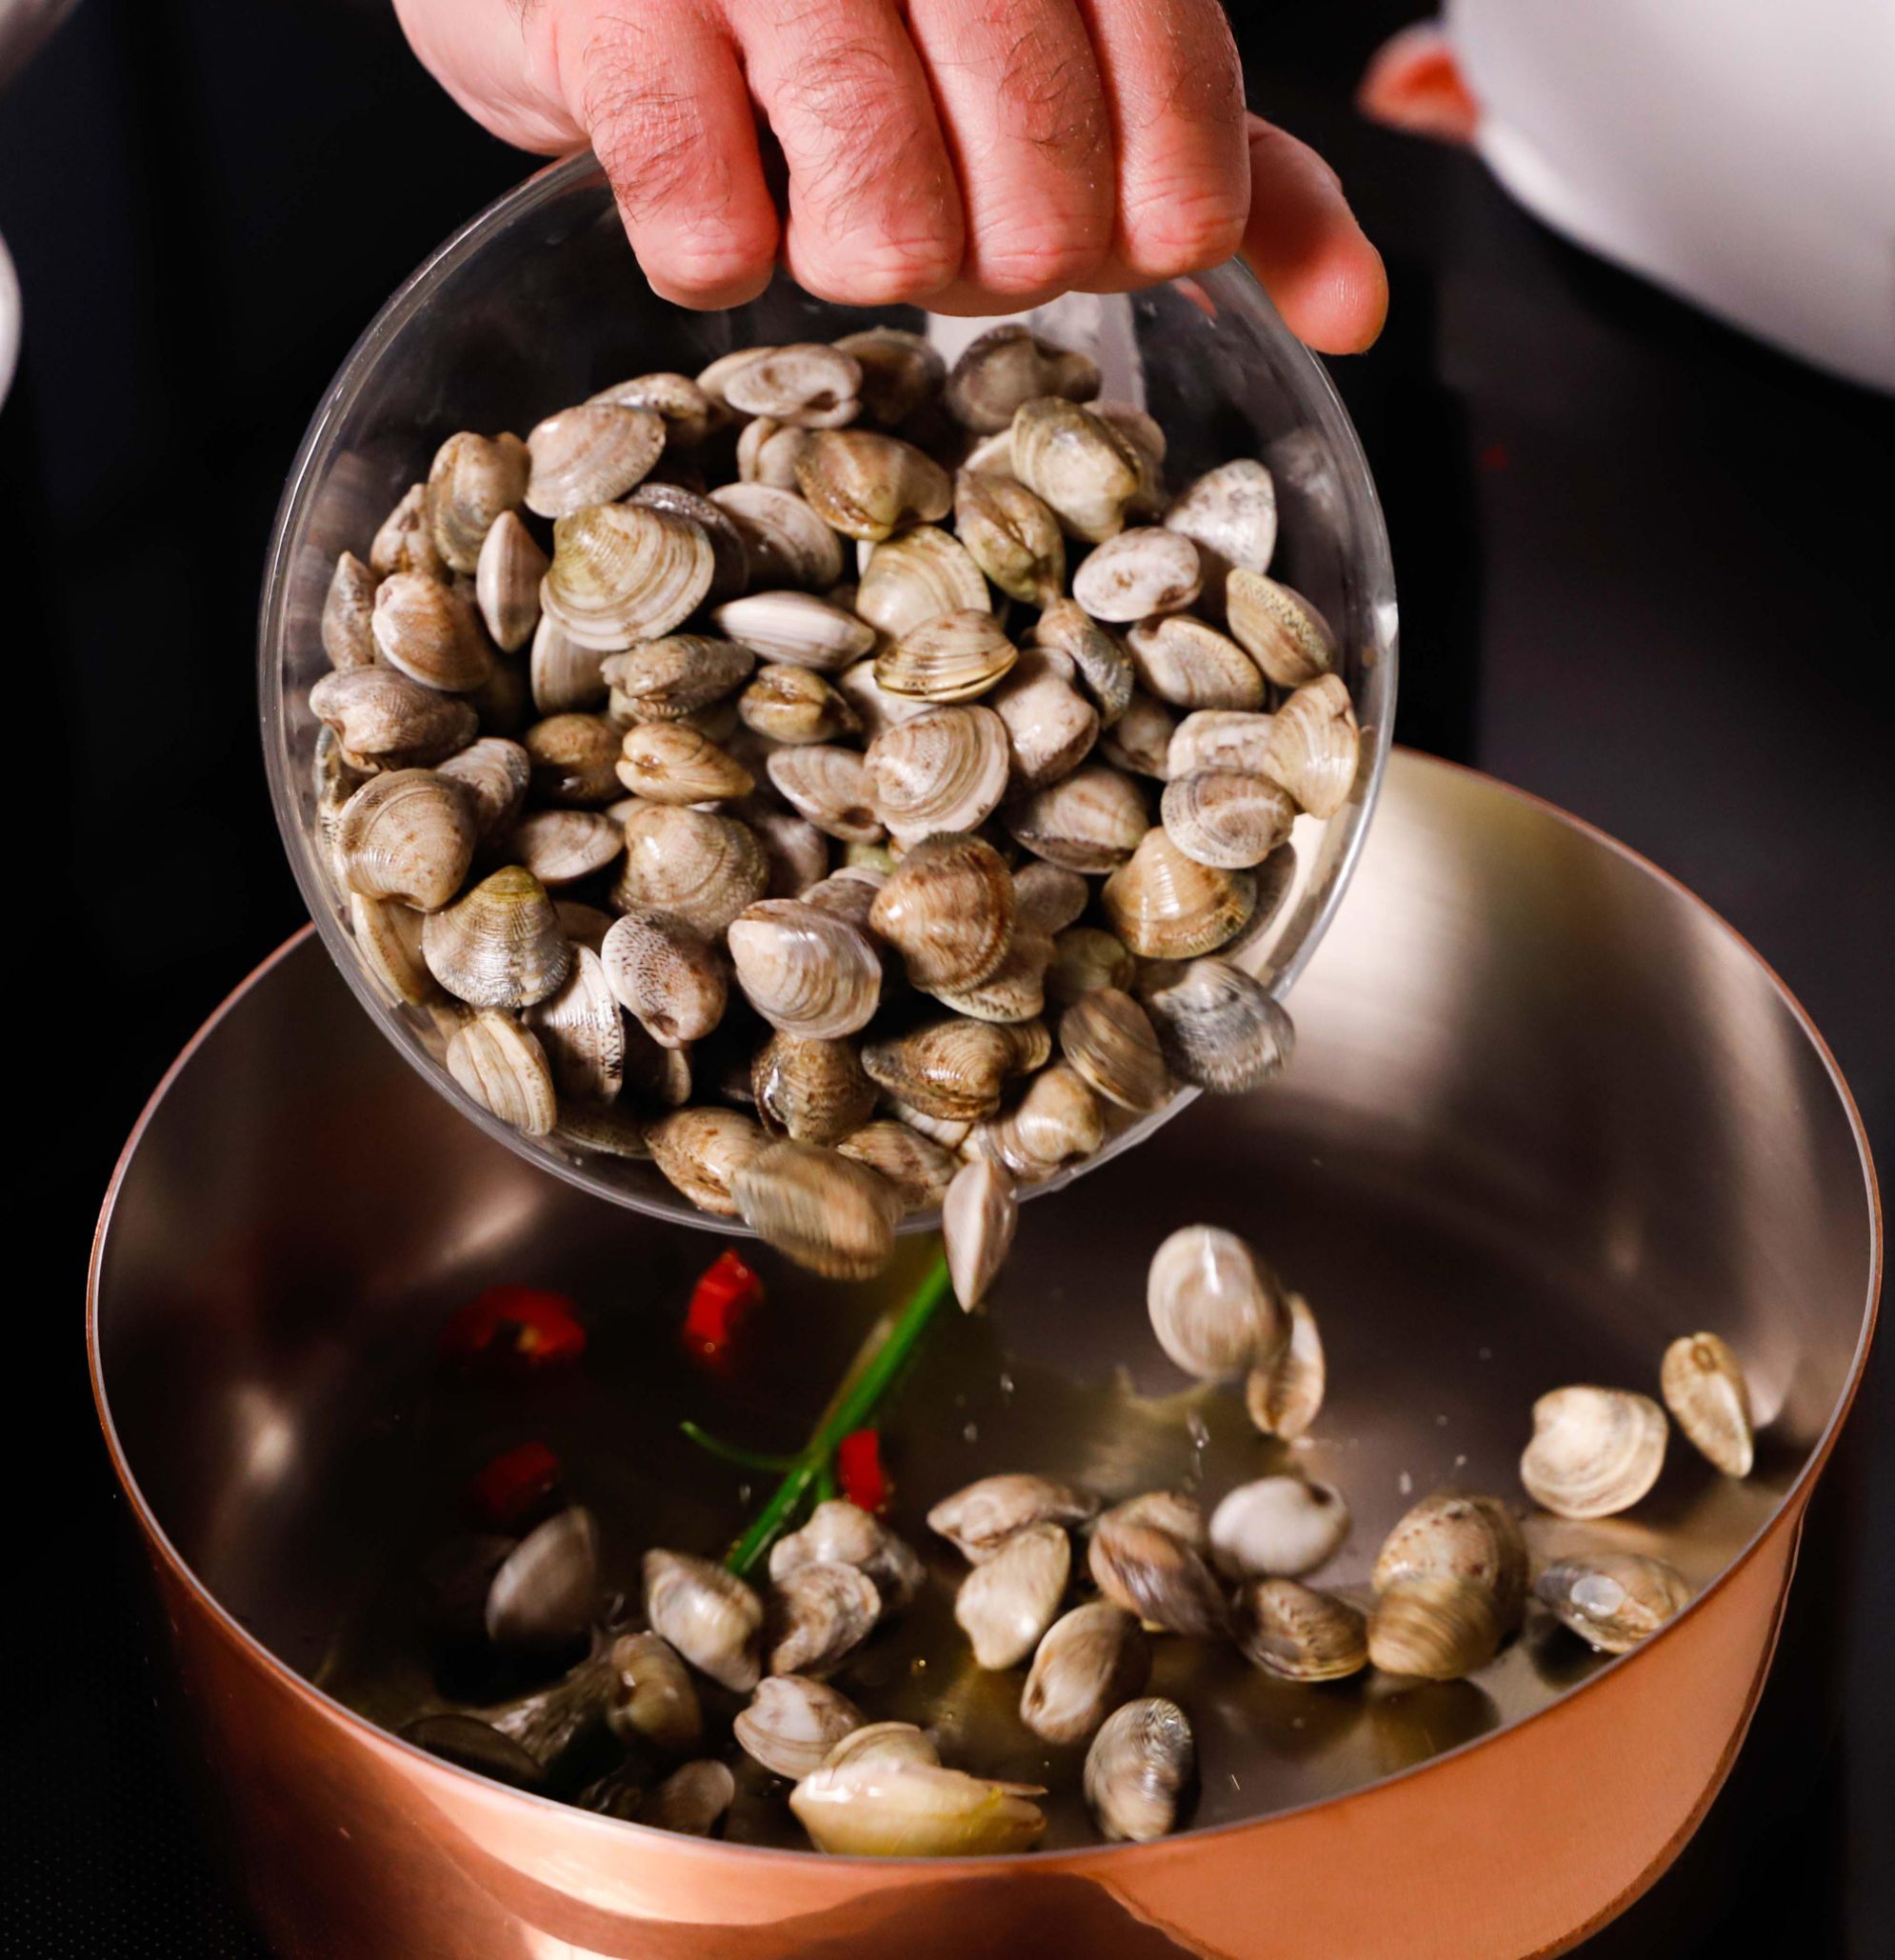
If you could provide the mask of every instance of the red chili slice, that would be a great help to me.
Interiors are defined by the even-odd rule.
[[[881,1460],[879,1435],[874,1429],[864,1429],[846,1435],[837,1445],[835,1461],[838,1478],[844,1496],[864,1510],[878,1513],[886,1509],[893,1490]]]
[[[699,1279],[693,1290],[683,1328],[683,1337],[688,1347],[708,1359],[722,1357],[736,1335],[744,1319],[764,1298],[761,1279],[744,1263],[734,1250],[727,1248]]]
[[[449,1320],[438,1340],[442,1358],[456,1364],[530,1372],[575,1362],[585,1351],[587,1337],[572,1300],[564,1294],[519,1285],[503,1284],[488,1288]]]
[[[464,1491],[464,1507],[476,1522],[497,1530],[511,1530],[526,1523],[549,1499],[560,1484],[561,1469],[558,1459],[543,1442],[529,1442],[496,1456],[470,1479]]]

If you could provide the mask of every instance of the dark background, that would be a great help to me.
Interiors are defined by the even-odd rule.
[[[409,57],[383,0],[89,0],[0,103],[0,220],[26,290],[23,369],[0,424],[0,630],[13,685],[40,707],[10,745],[28,764],[11,865],[23,935],[13,1025],[51,1064],[16,1120],[16,1213],[12,1360],[16,1633],[29,1637],[7,1691],[7,1951],[54,1956],[260,1954],[199,1829],[164,1727],[163,1665],[133,1542],[93,1428],[79,1349],[80,1259],[118,1145],[169,1060],[224,993],[302,920],[268,806],[254,729],[253,615],[270,519],[287,465],[324,386],[380,301],[444,233],[523,173],[525,163],[465,122]],[[1385,492],[1404,607],[1403,740],[1476,764],[1594,820],[1695,887],[1772,962],[1824,1030],[1885,1148],[1895,1110],[1889,889],[1895,836],[1885,677],[1889,664],[1888,405],[1772,355],[1563,245],[1510,205],[1471,158],[1365,126],[1349,98],[1368,52],[1419,5],[1239,4],[1254,103],[1327,153],[1389,262],[1394,310],[1375,351],[1333,366]],[[1746,1934],[1799,1956],[1895,1952],[1895,1701],[1885,1662],[1895,1528],[1895,1398],[1885,1349],[1813,1513],[1785,1644],[1749,1748],[1700,1836],[1655,1892],[1587,1950],[1600,1955],[1721,1955]],[[24,1284],[29,1243],[52,1245],[51,1286]]]

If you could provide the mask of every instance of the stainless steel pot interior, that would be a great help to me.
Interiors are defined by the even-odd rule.
[[[1211,1492],[1283,1458],[1214,1404],[1200,1462],[1177,1420],[1153,1431],[1109,1388],[1117,1369],[1150,1396],[1181,1387],[1148,1335],[1142,1281],[1152,1246],[1176,1224],[1209,1219],[1247,1233],[1316,1305],[1329,1350],[1330,1400],[1297,1465],[1344,1488],[1355,1533],[1328,1578],[1361,1582],[1382,1535],[1413,1496],[1447,1482],[1511,1493],[1532,1397],[1572,1379],[1652,1388],[1664,1343],[1701,1327],[1725,1332],[1745,1360],[1764,1429],[1755,1477],[1728,1484],[1676,1439],[1661,1484],[1634,1514],[1601,1527],[1538,1529],[1540,1550],[1582,1535],[1660,1551],[1704,1587],[1740,1556],[1813,1470],[1861,1369],[1880,1254],[1871,1166],[1849,1097],[1803,1014],[1744,944],[1689,895],[1594,832],[1479,778],[1401,754],[1354,893],[1300,990],[1296,1064],[1267,1093],[1193,1108],[1158,1143],[1030,1213],[987,1318],[948,1324],[893,1418],[906,1530],[952,1476],[1005,1466],[1059,1468],[1115,1490],[1200,1468]],[[734,1516],[738,1496],[670,1433],[670,1414],[793,1436],[872,1309],[870,1289],[820,1289],[778,1266],[771,1400],[752,1383],[719,1405],[677,1361],[671,1329],[706,1243],[697,1233],[602,1206],[493,1144],[397,1063],[307,938],[239,993],[173,1074],[133,1142],[103,1223],[95,1289],[101,1396],[150,1514],[220,1607],[289,1666],[313,1675],[374,1574],[395,1492],[415,1479],[441,1503],[479,1449],[520,1438],[504,1406],[448,1419],[418,1387],[440,1315],[480,1284],[516,1278],[571,1287],[596,1317],[598,1357],[620,1370],[648,1363],[656,1422],[595,1397],[542,1402],[531,1418],[608,1504],[613,1575],[630,1577],[647,1517],[695,1489],[707,1551]],[[1398,1693],[1287,1690],[1238,1666],[1195,1686],[1207,1824],[1334,1795],[1529,1715],[1599,1668],[1570,1643],[1528,1638],[1474,1683]]]

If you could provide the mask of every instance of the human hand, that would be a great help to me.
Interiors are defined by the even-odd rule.
[[[1356,225],[1333,172],[1307,148],[1245,110],[1237,54],[1216,0],[395,0],[415,51],[460,104],[503,139],[545,154],[592,147],[610,179],[629,239],[654,290],[678,303],[707,308],[739,304],[762,290],[779,254],[800,284],[825,298],[866,306],[922,303],[940,312],[1016,311],[1067,290],[1124,290],[1207,267],[1244,251],[1295,332],[1326,352],[1359,350],[1379,332],[1387,298],[1381,259]],[[787,215],[780,217],[767,179],[763,128],[787,165]]]

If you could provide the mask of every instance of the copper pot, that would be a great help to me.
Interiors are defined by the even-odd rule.
[[[1806,1502],[1863,1370],[1881,1267],[1876,1187],[1861,1123],[1815,1030],[1755,955],[1686,891],[1591,830],[1480,778],[1402,754],[1354,892],[1294,998],[1302,1039],[1291,1073],[1267,1095],[1194,1109],[1158,1142],[1030,1214],[995,1320],[1025,1353],[1167,1385],[1127,1277],[1171,1225],[1205,1216],[1251,1231],[1322,1304],[1331,1349],[1331,1400],[1320,1426],[1358,1516],[1338,1579],[1357,1577],[1413,1487],[1450,1480],[1508,1490],[1531,1397],[1565,1379],[1650,1384],[1666,1338],[1712,1324],[1745,1354],[1766,1428],[1751,1485],[1728,1487],[1680,1444],[1635,1526],[1708,1584],[1672,1626],[1624,1660],[1596,1666],[1521,1649],[1486,1686],[1413,1703],[1332,1700],[1305,1741],[1244,1757],[1231,1734],[1206,1735],[1206,1826],[1150,1847],[1059,1850],[997,1861],[877,1864],[678,1839],[512,1792],[425,1756],[345,1710],[304,1677],[355,1577],[374,1479],[327,1462],[327,1445],[431,1328],[421,1303],[555,1240],[660,1262],[679,1228],[611,1212],[487,1140],[395,1061],[306,932],[264,967],[215,1015],[159,1089],[127,1149],[103,1209],[90,1280],[90,1350],[101,1421],[163,1589],[193,1725],[229,1805],[258,1914],[285,1954],[531,1960],[792,1952],[1016,1953],[1048,1941],[1086,1954],[1506,1956],[1562,1950],[1624,1907],[1667,1867],[1723,1782],[1766,1672]],[[1260,1778],[1270,1814],[1220,1824],[1237,1772]]]

